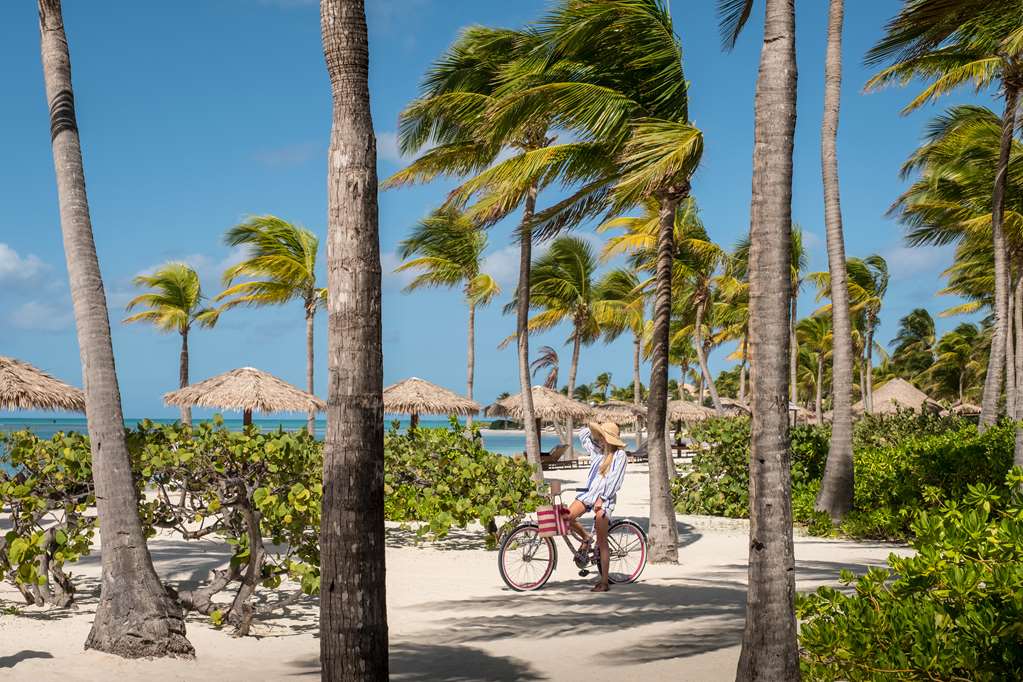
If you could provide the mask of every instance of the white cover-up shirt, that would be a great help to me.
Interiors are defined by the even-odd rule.
[[[588,509],[593,507],[598,499],[602,500],[602,507],[609,517],[615,505],[618,492],[623,482],[627,460],[627,453],[620,448],[613,456],[612,463],[606,474],[600,474],[600,467],[604,457],[603,451],[594,442],[589,428],[585,427],[580,430],[579,435],[582,446],[590,454],[590,468],[586,483],[586,490],[578,494],[576,499],[586,505]]]

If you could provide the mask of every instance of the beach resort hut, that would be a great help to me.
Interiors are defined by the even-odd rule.
[[[736,399],[725,397],[719,398],[723,411],[726,416],[747,416],[751,414],[751,411],[748,405],[741,402]]]
[[[166,405],[180,407],[192,406],[243,411],[243,424],[251,425],[253,410],[266,414],[280,412],[307,412],[312,409],[323,411],[326,407],[324,401],[266,372],[250,367],[242,367],[165,394],[164,401]]]
[[[35,409],[60,411],[85,412],[85,397],[82,391],[56,379],[48,374],[27,363],[8,357],[0,356],[0,410],[6,411]]]
[[[640,444],[641,426],[646,417],[647,409],[645,405],[616,400],[610,400],[593,406],[595,420],[602,422],[612,422],[620,426],[627,425],[634,425],[635,431],[635,446],[638,450]]]
[[[412,377],[383,389],[384,412],[395,414],[409,414],[411,427],[416,428],[420,414],[447,415],[454,414],[464,416],[474,415],[480,411],[481,407],[478,403],[447,389],[417,377]]]
[[[680,421],[687,423],[704,420],[716,416],[715,409],[706,407],[694,402],[685,400],[673,400],[668,403],[667,414],[669,421]]]
[[[941,406],[906,380],[899,378],[893,378],[874,391],[873,396],[873,414],[892,414],[900,410],[911,410],[919,412],[930,412],[937,413],[941,411]],[[864,404],[862,400],[852,406],[853,414],[862,414],[864,410]]]

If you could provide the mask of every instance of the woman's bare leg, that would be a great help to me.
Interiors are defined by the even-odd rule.
[[[573,500],[569,507],[569,516],[570,528],[574,536],[582,542],[588,542],[590,539],[590,535],[578,520],[579,517],[586,512],[586,508],[584,504],[578,500]]]
[[[609,591],[609,546],[608,542],[609,528],[609,520],[606,514],[603,510],[598,510],[596,514],[596,519],[595,523],[597,539],[597,543],[600,553],[600,579],[593,589],[593,591]]]

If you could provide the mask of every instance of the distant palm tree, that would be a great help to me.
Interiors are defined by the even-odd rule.
[[[926,309],[917,307],[899,321],[899,330],[891,343],[895,347],[892,356],[893,366],[898,375],[906,379],[911,380],[930,366],[934,360],[934,346],[936,342],[936,334],[934,320]]]
[[[100,540],[102,544],[100,595],[85,647],[130,658],[194,655],[179,604],[169,596],[155,571],[138,512],[138,504],[127,445],[105,293],[92,228],[71,76],[71,62],[60,0],[39,0],[38,9],[43,73],[49,117],[59,213],[82,368]]]
[[[126,306],[127,312],[141,306],[146,309],[124,319],[123,323],[146,322],[165,332],[177,331],[181,337],[181,346],[179,366],[179,387],[183,388],[189,385],[189,354],[188,339],[190,330],[194,324],[204,327],[213,327],[216,323],[220,310],[203,307],[204,297],[202,293],[198,274],[187,264],[174,262],[163,265],[150,275],[140,275],[134,278],[135,285],[153,290],[135,297]],[[191,408],[181,407],[182,424],[191,425]]]
[[[964,323],[942,336],[935,346],[935,361],[918,376],[924,391],[937,399],[950,399],[960,403],[970,400],[975,400],[981,387],[979,378],[983,376],[985,359],[983,353],[986,345],[981,338],[981,332],[974,324]]]
[[[542,370],[547,369],[548,373],[543,386],[552,390],[557,390],[558,380],[559,358],[557,352],[551,346],[544,346],[539,349],[538,357],[529,365],[530,372],[534,375]]]
[[[797,333],[801,346],[813,359],[814,364],[815,416],[818,424],[823,423],[822,400],[825,381],[825,367],[831,355],[833,342],[832,331],[832,322],[830,316],[817,315],[800,320],[797,326]]]
[[[486,233],[455,208],[440,208],[418,223],[411,236],[401,243],[399,249],[400,257],[406,260],[395,272],[414,270],[420,273],[404,290],[411,291],[425,287],[461,287],[469,310],[467,344],[467,398],[473,399],[475,359],[475,316],[477,307],[488,305],[501,290],[491,275],[481,272],[488,241]],[[471,414],[466,422],[472,424]]]
[[[241,305],[256,306],[281,305],[298,299],[302,303],[306,321],[306,389],[310,394],[314,393],[314,319],[318,308],[325,304],[327,290],[317,285],[316,266],[318,250],[318,239],[312,232],[271,215],[253,217],[227,231],[224,238],[226,244],[235,247],[242,246],[247,248],[246,259],[223,272],[223,282],[227,288],[216,297],[224,310]],[[307,418],[307,429],[310,434],[314,433],[316,411],[311,409]],[[237,283],[233,283],[242,277],[250,279]]]
[[[598,393],[601,401],[606,401],[608,392],[611,387],[612,374],[608,372],[604,372],[599,374],[598,374],[593,384],[594,391]]]
[[[626,331],[631,331],[633,338],[633,389],[632,400],[636,405],[642,401],[641,390],[640,366],[643,336],[646,323],[646,297],[639,277],[636,271],[630,268],[619,268],[606,273],[598,285],[600,303],[598,307],[598,314],[605,339],[610,342]]]
[[[581,384],[575,388],[575,389],[572,393],[572,397],[577,400],[583,402],[590,402],[595,396],[593,388],[588,384]]]

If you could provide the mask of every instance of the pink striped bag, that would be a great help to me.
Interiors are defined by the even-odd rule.
[[[559,535],[563,536],[569,533],[568,509],[562,504],[554,504],[552,505],[542,505],[537,508],[537,513],[540,537],[551,537]]]

